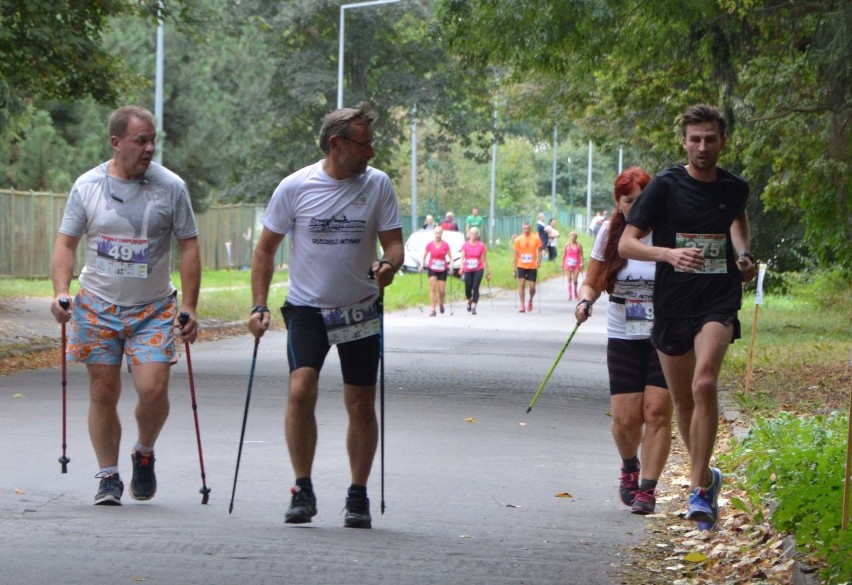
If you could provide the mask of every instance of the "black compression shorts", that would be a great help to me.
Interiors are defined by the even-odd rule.
[[[675,357],[685,354],[694,348],[694,338],[706,323],[717,322],[726,326],[733,325],[732,343],[741,337],[741,330],[740,323],[735,314],[721,313],[713,313],[698,317],[676,318],[667,318],[655,315],[652,333],[652,341],[655,347],[664,354]]]
[[[666,381],[662,370],[657,352],[649,339],[630,340],[609,338],[607,346],[607,360],[611,395],[644,392],[646,386],[656,386],[662,388],[667,388]]]
[[[290,371],[303,367],[310,367],[320,372],[330,348],[325,325],[320,309],[314,307],[296,306],[285,303],[281,310],[288,331],[287,352]],[[371,336],[337,345],[344,383],[359,386],[375,386],[378,372],[380,335]]]

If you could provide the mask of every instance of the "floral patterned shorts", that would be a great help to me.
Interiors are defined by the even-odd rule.
[[[73,361],[90,364],[109,365],[120,365],[124,353],[130,365],[154,362],[173,362],[175,357],[174,334],[173,330],[176,314],[176,300],[174,295],[148,304],[136,306],[123,306],[110,303],[88,291],[81,289],[75,299],[68,337],[68,356]]]

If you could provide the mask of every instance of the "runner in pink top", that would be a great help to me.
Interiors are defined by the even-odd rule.
[[[468,240],[462,245],[460,275],[463,275],[465,286],[465,295],[467,299],[467,310],[476,316],[476,308],[479,298],[479,290],[483,274],[487,273],[488,280],[490,280],[490,273],[488,267],[486,246],[479,239],[479,232],[477,228],[470,228],[468,235]]]
[[[569,234],[569,241],[564,248],[563,265],[563,270],[568,273],[568,300],[572,300],[579,296],[578,279],[583,267],[583,247],[577,240],[577,233],[572,230]]]
[[[442,240],[443,227],[437,226],[434,230],[434,240],[426,245],[420,267],[420,272],[426,267],[429,275],[430,291],[431,317],[436,316],[436,305],[438,305],[440,312],[444,313],[444,304],[447,274],[452,265],[452,254],[448,243]]]

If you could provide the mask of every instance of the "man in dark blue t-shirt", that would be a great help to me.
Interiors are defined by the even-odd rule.
[[[741,303],[741,283],[754,277],[755,267],[749,249],[749,226],[745,206],[750,187],[743,179],[718,167],[717,161],[726,144],[724,116],[713,106],[698,105],[690,108],[681,118],[682,142],[689,163],[669,168],[654,177],[630,212],[627,225],[619,244],[619,252],[623,257],[656,262],[652,340],[658,351],[677,414],[678,426],[691,459],[690,490],[687,518],[696,521],[700,530],[714,530],[719,520],[718,499],[723,474],[710,466],[718,427],[718,376],[728,345],[740,337],[740,326],[737,316]],[[652,245],[643,244],[640,239],[652,231]]]

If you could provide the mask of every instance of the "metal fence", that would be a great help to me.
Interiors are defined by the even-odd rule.
[[[53,193],[7,190],[0,190],[0,277],[35,278],[49,278],[52,252],[67,199],[67,193]],[[197,214],[202,265],[207,269],[246,268],[250,266],[252,254],[262,227],[262,216],[265,206],[249,204],[213,205],[205,212]],[[509,245],[512,236],[519,234],[524,221],[535,223],[535,216],[495,217],[493,238],[495,245]],[[566,210],[557,215],[558,229],[565,234],[575,225],[583,221],[582,214],[571,214]],[[288,241],[279,248],[275,263],[280,266],[288,262],[290,246]],[[85,242],[81,242],[77,252],[77,270],[84,264]],[[411,224],[411,215],[403,215],[403,236],[408,237]],[[485,233],[482,238],[487,242],[491,239],[488,233],[489,217],[484,217]],[[173,252],[173,262],[177,265],[178,254],[176,245]]]

